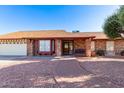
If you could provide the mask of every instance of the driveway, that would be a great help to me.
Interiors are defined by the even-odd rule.
[[[124,87],[124,59],[103,58],[75,58],[65,57],[61,58],[47,57],[0,57],[0,87],[8,87],[17,88],[15,87],[22,88],[28,88],[34,87],[39,88],[37,87],[54,88],[67,88],[67,87],[71,88],[75,87],[80,88],[86,87],[84,88],[97,87]]]

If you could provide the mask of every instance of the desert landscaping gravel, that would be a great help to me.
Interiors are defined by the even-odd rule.
[[[103,58],[70,58],[64,59],[64,58],[44,57],[0,57],[0,87],[7,88],[114,88],[112,87],[117,88],[124,87],[124,59]]]

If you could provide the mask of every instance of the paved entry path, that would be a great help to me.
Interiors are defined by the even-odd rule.
[[[65,88],[65,87],[69,88],[73,88],[73,87],[77,88],[81,88],[85,87],[83,88],[102,87],[107,87],[105,88],[112,87],[121,87],[117,84],[113,83],[110,79],[111,78],[100,76],[101,75],[97,75],[91,72],[86,69],[81,65],[80,64],[78,61],[74,60],[69,60],[67,61],[59,61],[57,62],[54,70],[54,74],[58,83],[61,86],[59,87]]]
[[[77,87],[81,88],[86,87],[86,88],[93,87],[124,87],[124,84],[119,82],[118,81],[119,78],[123,79],[123,75],[124,70],[122,67],[123,64],[124,66],[123,59],[121,65],[117,65],[122,69],[119,71],[119,69],[118,68],[118,72],[121,72],[121,73],[117,75],[122,77],[112,78],[115,72],[111,70],[112,74],[110,75],[108,71],[110,69],[106,70],[105,71],[105,67],[107,69],[109,66],[112,67],[117,68],[117,66],[116,65],[120,63],[114,64],[109,62],[109,65],[103,63],[102,64],[103,60],[106,60],[107,63],[109,60],[104,59],[99,62],[101,62],[101,64],[97,65],[90,62],[90,61],[97,62],[98,59],[93,61],[92,59],[72,58],[63,58],[43,57],[10,57],[8,58],[4,57],[0,57],[0,87],[19,88],[35,87],[48,88],[72,88]],[[104,70],[102,66],[105,66]],[[117,61],[119,60],[114,60]]]

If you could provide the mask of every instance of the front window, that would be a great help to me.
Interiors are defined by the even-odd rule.
[[[42,51],[49,52],[50,50],[50,40],[42,40],[38,41],[40,42],[39,46],[39,50]]]
[[[106,47],[107,51],[114,51],[114,41],[107,41],[106,43]]]

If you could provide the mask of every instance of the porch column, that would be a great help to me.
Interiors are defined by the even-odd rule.
[[[61,40],[60,39],[56,39],[55,42],[55,50],[56,56],[61,56],[61,49],[62,51],[61,46]]]
[[[27,56],[33,56],[33,40],[27,40]]]
[[[85,40],[86,51],[86,55],[87,57],[91,57],[91,38],[89,38]]]

